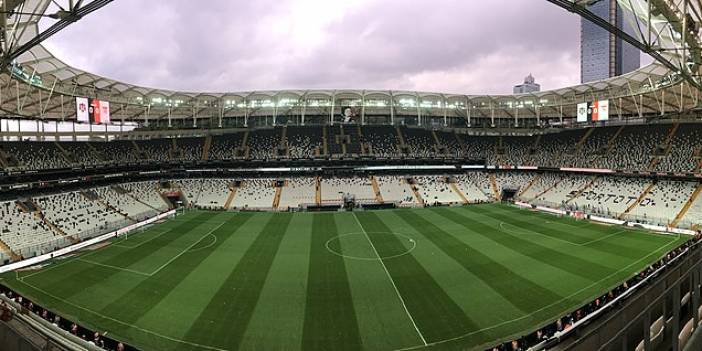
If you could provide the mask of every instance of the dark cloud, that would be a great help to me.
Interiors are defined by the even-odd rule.
[[[53,38],[47,44],[61,59],[80,68],[134,84],[191,91],[240,91],[276,89],[339,88],[413,90],[465,93],[506,93],[527,74],[533,73],[544,87],[550,89],[579,83],[579,18],[543,0],[420,0],[410,1],[388,0],[264,0],[248,1],[216,0],[201,1],[183,0],[119,0],[75,24]]]

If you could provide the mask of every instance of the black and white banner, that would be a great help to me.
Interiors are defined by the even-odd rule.
[[[605,121],[609,120],[609,100],[602,100],[588,103],[582,103],[577,105],[577,121],[582,123],[589,122]]]
[[[76,107],[77,121],[80,122],[98,124],[109,124],[111,119],[110,112],[110,106],[109,102],[91,98],[77,97],[76,100]]]

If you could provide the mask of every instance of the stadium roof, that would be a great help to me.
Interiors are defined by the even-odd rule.
[[[625,75],[601,81],[546,91],[517,95],[466,95],[429,92],[389,91],[347,89],[333,90],[301,90],[222,92],[200,92],[178,91],[139,86],[94,74],[69,65],[53,55],[45,46],[37,44],[18,56],[14,62],[24,76],[25,86],[16,88],[16,97],[0,99],[2,109],[6,111],[22,111],[25,106],[43,106],[42,98],[46,99],[47,95],[76,96],[93,96],[117,104],[142,106],[153,105],[153,99],[160,98],[164,101],[177,99],[182,105],[195,106],[200,101],[246,100],[256,97],[277,97],[284,96],[301,98],[310,96],[327,97],[360,97],[372,96],[389,97],[396,96],[435,97],[446,100],[485,101],[536,101],[543,105],[572,104],[582,101],[600,98],[618,98],[645,94],[678,84],[682,81],[681,71],[674,72],[669,65],[657,62]],[[23,0],[0,1],[4,6],[17,8],[19,14],[12,15],[4,24],[9,41],[18,47],[41,34],[39,21],[61,1],[55,0]],[[662,48],[688,47],[680,50],[660,50],[660,54],[669,62],[684,68],[691,51],[689,47],[681,44],[680,36],[663,14],[649,14],[648,2],[644,0],[618,0],[637,15],[637,28],[644,27],[639,21],[653,19],[648,24],[655,30],[657,45]],[[17,80],[17,75],[3,74],[0,78],[0,82],[10,86],[12,80]],[[573,6],[584,2],[580,0],[549,1],[560,2],[562,7]],[[46,107],[39,109],[40,114],[57,107],[46,101]],[[50,16],[61,18],[60,11]],[[688,84],[689,98],[694,94]],[[643,31],[639,39],[643,40],[646,35]],[[654,0],[655,4],[663,0]],[[7,94],[13,89],[6,89]],[[20,102],[20,94],[24,100]]]

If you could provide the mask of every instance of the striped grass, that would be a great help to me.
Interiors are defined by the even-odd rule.
[[[4,274],[3,283],[59,314],[146,350],[232,350],[247,349],[322,350],[479,349],[525,334],[586,303],[624,281],[683,242],[683,238],[573,220],[496,204],[464,207],[333,213],[236,213],[190,212],[137,234],[113,240],[113,245],[56,261],[39,271]]]

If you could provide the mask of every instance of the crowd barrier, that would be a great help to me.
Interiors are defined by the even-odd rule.
[[[173,215],[176,213],[176,210],[171,210],[137,223],[132,224],[100,236],[92,238],[70,246],[45,254],[13,263],[0,267],[0,274],[23,268],[33,266],[51,259],[75,252],[82,249],[102,242],[131,231],[150,224]]]
[[[677,234],[694,235],[697,233],[693,230],[685,229],[647,224],[628,221],[588,214],[587,218],[593,221],[602,223],[620,225],[624,225],[628,227],[638,227],[664,234]],[[567,216],[572,211],[568,211],[537,205],[533,205],[525,202],[517,201],[516,200],[515,205],[521,208],[527,208],[558,215]]]

